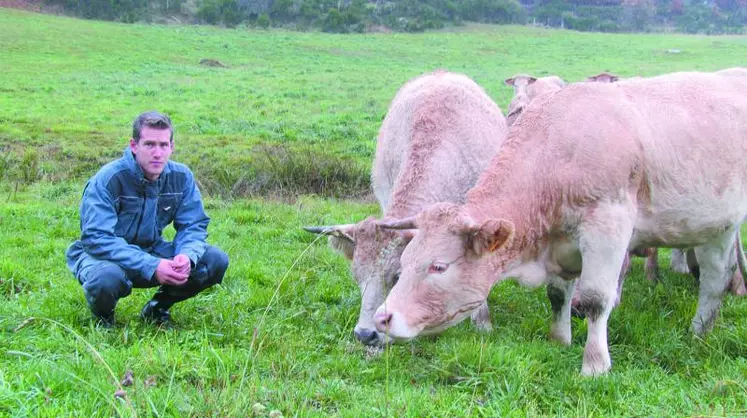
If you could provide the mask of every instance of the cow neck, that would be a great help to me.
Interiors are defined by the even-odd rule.
[[[384,214],[385,218],[403,219],[412,216],[417,215],[419,212],[427,207],[427,205],[420,202],[415,198],[414,201],[408,202],[393,202],[387,209]]]
[[[551,170],[543,166],[527,148],[515,145],[506,150],[502,150],[500,155],[483,175],[476,186],[468,193],[466,208],[469,215],[479,224],[491,219],[506,219],[514,224],[514,238],[507,248],[498,252],[506,263],[519,258],[526,260],[538,256],[541,247],[548,241],[550,229],[558,215],[560,197],[554,191]]]
[[[518,259],[524,260],[537,257],[543,244],[547,241],[549,235],[546,221],[542,217],[543,210],[531,200],[521,197],[514,205],[504,204],[498,206],[468,205],[467,210],[479,225],[490,219],[502,219],[512,222],[514,229],[514,236],[510,243],[504,248],[496,252],[505,263]],[[473,213],[481,213],[481,216],[474,216]]]

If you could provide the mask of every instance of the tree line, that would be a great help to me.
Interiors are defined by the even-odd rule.
[[[192,2],[181,0],[45,0],[51,4],[61,6],[69,13],[87,18],[123,21],[123,22],[150,21],[156,16],[178,16],[192,22],[233,27],[242,24],[265,28],[277,26],[300,30],[318,30],[341,33],[383,30],[417,32],[470,22],[501,24],[534,24],[584,31],[617,32],[632,32],[673,30],[687,33],[732,34],[744,33],[747,22],[747,0],[398,0],[394,1],[374,0],[199,0]]]

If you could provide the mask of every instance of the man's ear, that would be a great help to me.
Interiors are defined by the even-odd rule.
[[[488,252],[493,252],[510,244],[513,239],[514,233],[514,226],[510,221],[503,219],[490,219],[478,227],[468,228],[466,244],[468,248],[473,251],[476,255],[480,256]]]
[[[135,150],[135,146],[136,148],[137,142],[133,139],[135,138],[131,138],[130,140],[129,147],[130,145],[130,149],[133,153]]]

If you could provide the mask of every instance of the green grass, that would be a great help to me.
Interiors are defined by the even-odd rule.
[[[187,26],[146,26],[94,22],[0,10],[0,416],[251,416],[255,402],[289,416],[634,416],[743,415],[747,413],[747,301],[727,296],[715,330],[704,340],[694,339],[687,330],[697,302],[694,279],[665,270],[664,282],[655,286],[643,280],[642,263],[636,259],[620,305],[611,316],[609,334],[613,368],[608,376],[586,380],[579,375],[586,325],[574,319],[572,347],[561,347],[547,339],[550,309],[543,289],[528,291],[508,282],[496,287],[489,298],[496,332],[483,336],[464,323],[433,339],[424,339],[378,353],[367,350],[351,338],[359,307],[359,292],[344,260],[299,227],[304,225],[353,222],[378,212],[376,205],[346,198],[364,191],[379,126],[394,93],[407,79],[439,67],[471,75],[505,109],[512,91],[501,82],[515,73],[557,74],[572,82],[607,69],[623,76],[650,75],[677,70],[713,70],[746,63],[747,38],[661,35],[607,35],[515,27],[476,26],[417,35],[399,34],[336,35]],[[166,331],[141,324],[136,315],[153,291],[137,289],[117,306],[117,328],[105,331],[91,325],[81,289],[64,265],[64,248],[79,235],[77,206],[84,181],[104,162],[121,155],[132,119],[146,108],[170,112],[177,126],[175,160],[191,164],[209,196],[210,242],[228,251],[232,262],[223,285],[173,308],[177,329]],[[127,370],[133,370],[134,386],[125,387],[125,400],[113,396]],[[201,67],[201,58],[220,59],[228,68]],[[318,181],[299,184],[317,171]],[[335,186],[317,187],[332,178]],[[279,193],[283,200],[261,198]]]

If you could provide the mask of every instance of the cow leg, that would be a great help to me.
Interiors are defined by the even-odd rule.
[[[653,283],[657,283],[660,277],[658,263],[658,248],[654,247],[650,247],[645,250],[646,256],[645,273],[647,280]]]
[[[549,279],[547,286],[547,292],[548,298],[551,304],[552,314],[552,322],[550,330],[550,334],[551,338],[564,345],[570,345],[571,341],[571,301],[573,297],[576,283],[576,280],[565,280],[559,277],[554,276]]]
[[[630,269],[631,261],[632,254],[630,252],[626,252],[621,269],[618,280],[617,289],[616,300],[615,298],[614,306],[616,306],[620,303],[621,299],[623,285],[628,273]]]
[[[700,267],[694,251],[691,247],[690,249],[685,250],[685,257],[689,272],[693,275],[696,280],[699,280],[700,274]]]
[[[695,253],[700,269],[700,283],[698,304],[695,316],[692,321],[692,330],[695,335],[702,336],[711,330],[721,305],[723,294],[732,272],[729,268],[730,255],[734,250],[733,230],[708,244],[694,248]]]
[[[747,293],[747,289],[745,286],[744,278],[738,267],[733,273],[729,281],[728,286],[729,292],[737,296],[743,296]]]
[[[618,306],[621,301],[621,298],[623,285],[629,271],[631,260],[631,256],[629,252],[626,252],[624,257],[623,264],[619,276],[618,280],[616,297],[615,301],[614,306]]]
[[[742,248],[740,240],[741,238],[738,233],[735,240],[734,251],[731,252],[729,263],[730,268],[733,272],[727,286],[729,292],[737,296],[742,296],[746,294],[747,290],[745,287],[744,278],[742,274],[742,269],[738,258],[742,257]]]
[[[489,332],[493,330],[493,327],[491,321],[489,309],[487,301],[485,301],[482,305],[475,310],[471,315],[471,319],[474,325],[478,331],[485,332]]]
[[[631,253],[626,252],[622,266],[619,275],[617,287],[617,291],[614,306],[618,306],[621,301],[622,290],[624,282],[629,272],[631,261]],[[583,319],[586,317],[585,313],[580,309],[581,296],[576,291],[571,301],[571,316]]]
[[[600,375],[607,372],[611,366],[611,360],[608,348],[607,333],[607,321],[616,301],[619,277],[633,229],[634,207],[630,201],[625,204],[600,204],[579,227],[579,248],[581,252],[583,268],[578,284],[578,292],[581,297],[581,309],[586,313],[588,324],[587,342],[585,346],[581,374],[588,376]]]
[[[687,263],[685,251],[684,249],[679,249],[675,248],[671,250],[670,269],[675,272],[682,274],[689,274],[690,270]]]

